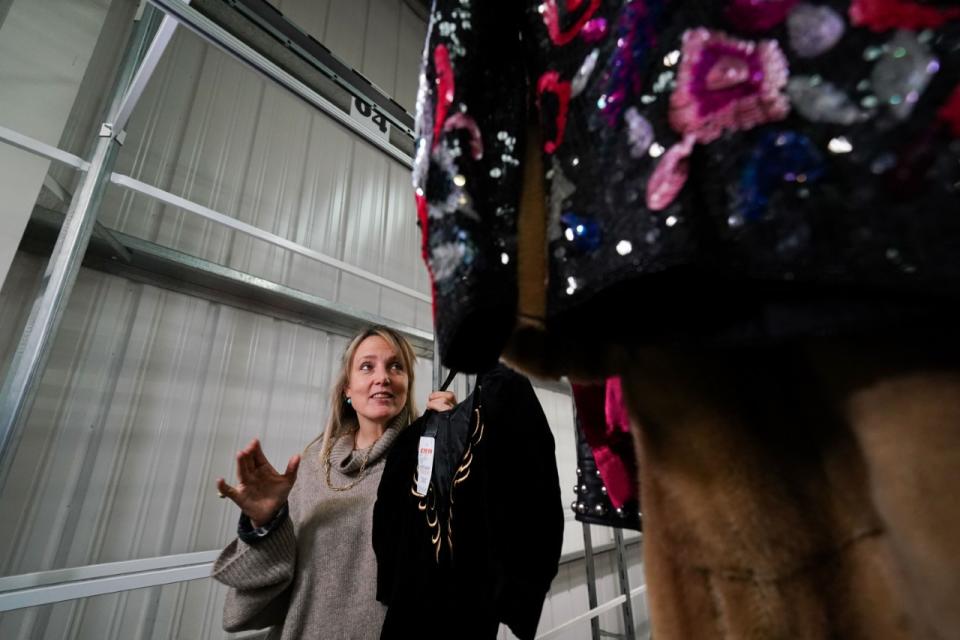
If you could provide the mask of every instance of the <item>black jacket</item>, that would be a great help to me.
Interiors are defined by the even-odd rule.
[[[604,0],[435,0],[418,96],[418,150],[414,171],[425,256],[432,275],[440,352],[446,365],[467,372],[496,358],[514,325],[518,216],[528,118],[539,121],[547,207],[547,327],[554,334],[600,341],[698,339],[733,344],[824,333],[860,332],[866,327],[902,329],[906,319],[926,324],[944,315],[938,305],[956,307],[960,265],[960,6],[941,0],[724,1]],[[638,313],[624,312],[630,302],[643,309]]]
[[[501,365],[478,378],[476,391],[452,411],[439,414],[430,411],[400,434],[386,461],[374,511],[373,544],[378,563],[377,598],[389,607],[380,638],[495,638],[501,621],[521,639],[534,638],[545,596],[556,573],[562,544],[563,514],[552,434],[529,380]],[[419,441],[431,420],[437,425],[434,467],[427,496],[415,496]]]

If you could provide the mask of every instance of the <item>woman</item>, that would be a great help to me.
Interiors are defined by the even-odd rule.
[[[256,438],[237,455],[237,485],[228,485],[222,477],[216,482],[221,496],[232,499],[242,510],[237,539],[229,544],[214,565],[213,578],[228,586],[223,625],[227,632],[273,626],[268,638],[378,638],[386,609],[375,599],[376,561],[371,543],[372,512],[386,454],[398,434],[417,415],[413,395],[415,356],[409,343],[392,329],[376,325],[355,336],[346,349],[331,397],[331,415],[323,436],[310,443],[301,455],[292,455],[282,475],[269,464]],[[457,404],[453,392],[433,392],[428,399],[428,410],[445,411]]]

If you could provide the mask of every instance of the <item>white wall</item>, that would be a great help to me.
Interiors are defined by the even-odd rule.
[[[104,26],[119,19],[128,25],[137,4],[130,0],[13,0],[0,27],[0,125],[55,146],[59,143]],[[11,262],[51,162],[0,143],[0,283],[4,282]],[[111,34],[122,41],[125,32]]]

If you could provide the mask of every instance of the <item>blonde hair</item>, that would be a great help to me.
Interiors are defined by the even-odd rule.
[[[331,389],[329,418],[323,434],[310,443],[307,448],[322,438],[321,460],[327,460],[333,446],[342,436],[356,432],[359,426],[355,409],[346,400],[345,393],[349,383],[350,373],[354,357],[361,343],[369,337],[378,336],[387,342],[397,353],[408,379],[406,404],[393,422],[401,428],[406,427],[417,414],[414,391],[416,357],[412,347],[404,337],[391,328],[374,324],[354,337],[346,348],[342,356],[338,375]]]

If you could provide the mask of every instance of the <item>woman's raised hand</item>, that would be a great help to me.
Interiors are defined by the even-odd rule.
[[[217,479],[217,487],[221,496],[230,498],[248,516],[255,527],[266,525],[284,504],[295,482],[300,459],[299,455],[292,456],[288,462],[285,473],[281,474],[277,472],[265,457],[258,439],[254,439],[244,449],[237,453],[237,484],[233,486],[227,484],[224,478]]]
[[[455,394],[450,391],[435,391],[430,394],[427,403],[427,408],[438,412],[446,411],[452,409],[456,406],[457,402]]]

